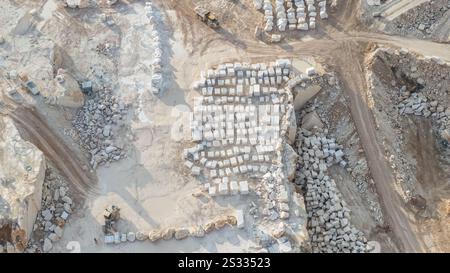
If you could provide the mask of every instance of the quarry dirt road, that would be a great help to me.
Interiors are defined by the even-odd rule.
[[[445,60],[450,60],[450,45],[439,44],[430,42],[385,35],[374,35],[367,33],[357,33],[353,36],[343,36],[339,35],[334,39],[335,43],[327,42],[331,45],[320,48],[316,54],[320,57],[324,57],[330,64],[334,64],[334,68],[339,74],[341,80],[344,84],[346,93],[350,100],[351,113],[364,148],[366,156],[384,212],[385,217],[394,236],[396,243],[403,252],[423,252],[423,247],[413,230],[407,214],[404,210],[405,205],[394,189],[394,176],[388,164],[383,152],[382,146],[376,138],[376,127],[366,99],[366,85],[363,61],[364,57],[364,49],[357,44],[364,43],[384,43],[404,48],[428,56],[438,56]],[[294,51],[300,50],[297,45],[292,45]]]
[[[88,164],[81,163],[81,159],[77,157],[75,153],[67,146],[63,139],[56,135],[36,110],[31,107],[17,104],[4,96],[2,100],[3,105],[0,106],[0,114],[7,115],[12,118],[22,135],[44,153],[44,154],[69,181],[81,197],[85,197],[93,193],[96,183],[96,176],[81,166],[88,166]]]
[[[336,68],[345,86],[346,95],[350,98],[351,113],[356,125],[366,156],[379,197],[384,210],[384,215],[390,228],[393,232],[397,245],[405,252],[423,252],[422,247],[412,229],[407,215],[402,209],[404,206],[400,197],[396,192],[394,188],[394,176],[385,158],[382,147],[376,137],[376,127],[366,99],[364,90],[367,88],[364,75],[365,75],[362,57],[363,55],[356,47],[351,45],[351,42],[347,42],[342,45]]]
[[[287,42],[285,46],[272,46],[252,40],[248,40],[242,41],[248,46],[245,51],[253,55],[259,55],[264,56],[269,55],[280,54],[284,56],[291,57],[302,55],[312,55],[317,57],[330,56],[332,57],[338,55],[338,52],[333,52],[339,49],[340,44],[351,41],[362,43],[369,43],[384,44],[406,49],[424,56],[433,57],[438,57],[445,61],[450,62],[450,44],[440,43],[424,40],[395,36],[384,34],[354,31],[356,32],[337,32],[331,33],[325,37],[316,37],[312,36],[308,40]]]
[[[376,137],[376,127],[366,99],[366,85],[363,61],[364,57],[364,49],[357,44],[364,43],[370,43],[387,44],[408,49],[426,56],[437,56],[446,61],[450,61],[450,45],[379,34],[363,33],[355,33],[349,36],[341,34],[334,36],[333,43],[329,40],[313,54],[325,58],[335,68],[344,84],[346,93],[350,99],[351,113],[364,148],[366,156],[384,212],[388,224],[394,235],[394,239],[401,250],[407,252],[423,252],[423,247],[414,232],[407,214],[404,210],[404,205],[403,201],[394,189],[394,176],[384,155],[382,147]],[[302,51],[298,44],[292,44],[293,51]],[[320,44],[321,40],[315,42]]]
[[[376,127],[366,99],[366,88],[365,74],[363,62],[364,58],[364,50],[361,45],[372,43],[377,44],[385,44],[406,49],[428,57],[434,56],[446,61],[450,61],[450,45],[415,39],[367,32],[335,32],[324,38],[311,39],[307,41],[298,41],[288,42],[287,46],[274,48],[269,46],[256,43],[254,41],[247,43],[249,53],[260,56],[264,55],[268,57],[273,56],[275,52],[282,56],[294,58],[300,56],[313,56],[324,60],[338,72],[341,80],[344,84],[346,93],[350,100],[351,113],[364,148],[366,156],[384,212],[385,217],[398,247],[404,252],[423,252],[424,248],[413,230],[402,199],[396,192],[394,188],[394,176],[384,155],[382,147],[376,137]]]

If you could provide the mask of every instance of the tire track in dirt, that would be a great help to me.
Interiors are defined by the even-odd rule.
[[[75,153],[65,144],[64,140],[57,136],[35,109],[16,104],[7,99],[2,101],[6,104],[0,108],[0,113],[11,117],[19,130],[25,132],[29,141],[42,151],[47,158],[52,161],[57,168],[69,181],[75,191],[83,198],[87,197],[96,192],[95,188],[97,180],[95,173],[90,173],[89,168],[83,169],[82,165],[89,166],[87,162],[83,164],[81,159],[77,157]]]

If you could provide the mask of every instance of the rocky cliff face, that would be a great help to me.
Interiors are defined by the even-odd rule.
[[[44,181],[46,164],[43,153],[32,144],[22,139],[17,129],[11,119],[3,116],[0,120],[0,252],[5,251],[11,252],[18,251],[23,251],[32,232],[36,216],[41,207],[42,186]]]
[[[53,89],[54,103],[61,106],[73,108],[78,108],[84,105],[84,96],[78,84],[78,83],[72,75],[64,70],[60,68],[58,71],[57,75],[53,81]]]

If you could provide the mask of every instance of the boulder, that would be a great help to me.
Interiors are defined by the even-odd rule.
[[[294,107],[295,111],[299,111],[307,102],[318,94],[321,90],[321,86],[319,85],[312,85],[306,88],[302,88],[298,89],[297,95],[295,96],[294,103]]]
[[[295,111],[292,111],[291,114],[290,118],[290,122],[288,132],[288,139],[290,145],[294,144],[296,138],[297,130],[297,121],[295,113]]]
[[[127,240],[130,242],[134,242],[136,238],[136,236],[134,232],[129,232],[127,235]]]
[[[63,1],[65,5],[66,6],[70,8],[86,8],[94,6],[90,3],[93,1],[85,0],[63,0]]]
[[[233,226],[237,225],[237,218],[235,216],[229,215],[231,216],[227,216],[227,222],[228,224]]]
[[[279,239],[277,238],[281,238],[284,235],[286,231],[286,227],[284,223],[285,222],[280,222],[278,226],[273,230],[272,235],[273,237]]]
[[[205,236],[205,232],[204,228],[200,225],[199,226],[193,227],[190,232],[194,237],[201,238]]]
[[[143,241],[147,239],[148,237],[148,235],[143,232],[139,231],[136,234],[136,239],[139,241]]]
[[[446,141],[449,143],[450,143],[450,129],[445,129],[447,130],[443,130],[441,133],[441,137]]]
[[[175,231],[175,229],[171,228],[167,228],[169,229],[164,230],[162,234],[162,238],[165,240],[170,240],[174,237]]]
[[[297,153],[295,151],[289,144],[285,144],[283,159],[283,161],[285,168],[287,177],[291,182],[295,177],[295,175],[297,166],[297,162],[299,157]]]
[[[314,111],[305,115],[302,120],[302,128],[308,130],[308,131],[312,131],[313,128],[318,128],[322,129],[324,126],[324,125],[320,117],[319,116],[316,111]]]
[[[224,227],[228,222],[228,220],[226,216],[224,216],[217,218],[215,221],[215,227],[216,229],[220,229]]]
[[[52,248],[53,246],[51,240],[47,238],[44,239],[43,250],[45,252],[49,252]]]
[[[185,228],[180,228],[176,230],[174,236],[176,240],[181,240],[187,238],[190,234],[189,230]]]
[[[157,230],[154,230],[149,233],[148,237],[151,242],[154,242],[162,238],[162,234],[161,231]]]
[[[209,233],[215,229],[215,224],[214,222],[211,222],[207,223],[204,227],[205,233]]]
[[[72,108],[77,108],[83,106],[84,102],[84,95],[78,83],[74,78],[74,77],[67,72],[63,69],[59,69],[57,75],[53,81],[53,96],[55,103],[61,106]]]

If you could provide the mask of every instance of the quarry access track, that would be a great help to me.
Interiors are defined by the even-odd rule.
[[[285,57],[312,56],[324,60],[339,74],[341,80],[344,84],[346,94],[349,98],[351,113],[364,149],[369,166],[383,209],[384,215],[398,247],[405,252],[421,252],[425,249],[414,232],[407,214],[404,210],[405,204],[394,190],[394,175],[385,158],[382,147],[376,137],[376,126],[365,96],[366,92],[365,72],[363,63],[364,49],[360,48],[362,44],[384,44],[405,49],[426,56],[436,56],[447,62],[450,62],[450,45],[416,39],[365,32],[336,32],[325,38],[288,42],[286,48],[278,47],[274,48],[252,42],[248,43],[247,52],[258,57],[285,56]]]
[[[351,113],[364,149],[369,166],[381,203],[386,221],[393,234],[394,240],[399,248],[405,252],[423,252],[423,247],[413,230],[408,216],[404,209],[405,205],[394,189],[394,176],[384,156],[382,146],[376,138],[376,126],[366,100],[366,87],[364,65],[363,66],[364,49],[361,49],[361,44],[367,44],[371,43],[392,45],[410,50],[426,56],[438,56],[445,60],[450,62],[450,46],[431,42],[379,34],[357,32],[352,34],[336,33],[326,39],[316,39],[304,42],[296,41],[289,44],[290,51],[280,50],[279,54],[289,57],[300,56],[313,56],[326,61],[339,75],[340,79],[343,83],[346,94],[349,98]],[[255,54],[273,54],[262,48],[254,45],[248,47]]]
[[[96,176],[87,169],[82,167],[83,165],[88,166],[88,164],[83,164],[80,158],[65,144],[64,140],[54,133],[47,123],[33,107],[29,106],[20,105],[9,99],[4,95],[0,107],[0,114],[7,115],[13,120],[19,131],[24,133],[23,137],[32,143],[43,152],[46,158],[50,160],[73,187],[72,188],[83,198],[95,192]]]

